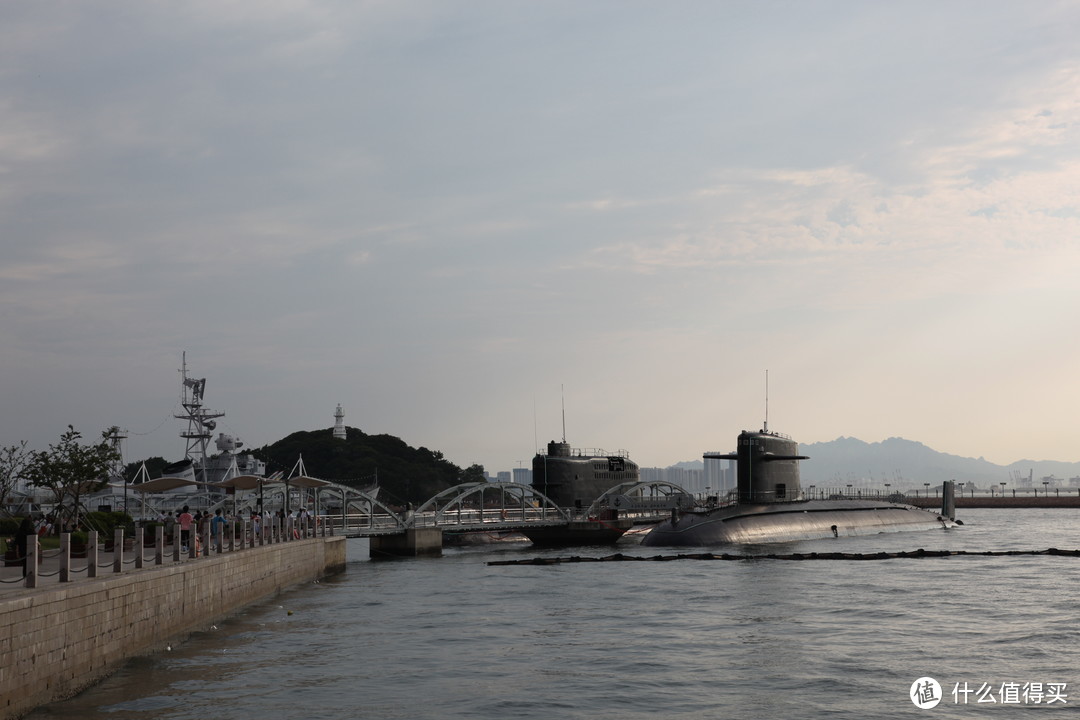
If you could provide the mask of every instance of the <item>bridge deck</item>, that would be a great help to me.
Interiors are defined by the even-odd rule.
[[[506,513],[500,510],[451,512],[441,516],[434,512],[407,515],[404,524],[391,515],[355,516],[342,528],[339,517],[334,525],[334,532],[353,538],[400,534],[409,529],[436,528],[444,531],[467,532],[500,532],[542,527],[567,527],[572,523],[598,521],[573,510],[567,510],[565,516],[548,511],[527,510],[522,518],[522,512]],[[645,513],[619,513],[619,519],[630,519],[639,524],[658,522],[668,515],[649,512]]]

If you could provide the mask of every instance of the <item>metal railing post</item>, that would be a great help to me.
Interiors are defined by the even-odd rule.
[[[38,575],[39,563],[39,546],[37,533],[27,537],[27,556],[25,559],[25,587],[30,588],[36,588]]]
[[[155,565],[163,565],[164,547],[164,526],[158,526],[155,530]]]
[[[143,566],[144,560],[144,543],[145,529],[141,526],[135,529],[136,530],[134,543],[137,549],[135,557],[135,568],[140,570]]]
[[[70,566],[71,562],[70,549],[70,533],[61,533],[60,540],[60,558],[59,583],[70,582]]]
[[[88,562],[87,573],[88,578],[97,578],[98,552],[98,533],[94,530],[88,531],[87,550],[87,558]]]
[[[114,529],[113,544],[113,573],[119,573],[122,571],[123,560],[124,530],[121,528]]]

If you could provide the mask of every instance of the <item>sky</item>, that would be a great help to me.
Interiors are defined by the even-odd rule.
[[[218,427],[257,448],[297,431],[330,428],[340,402],[348,425],[438,451],[462,467],[478,462],[491,472],[529,465],[536,448],[564,436],[573,447],[624,450],[641,466],[665,466],[733,448],[739,430],[761,428],[767,410],[769,427],[802,442],[903,437],[944,452],[1007,464],[1021,459],[1080,461],[1076,415],[1080,396],[1080,4],[1073,2],[637,2],[190,0],[59,1],[0,4],[0,444],[46,449],[71,425],[91,439],[113,424],[125,430],[124,460],[183,457],[179,367],[206,381],[206,406],[226,414]]]

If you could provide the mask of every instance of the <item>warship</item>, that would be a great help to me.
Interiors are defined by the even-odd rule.
[[[206,485],[211,485],[233,477],[244,475],[265,476],[266,464],[251,454],[237,452],[245,443],[231,435],[220,433],[214,442],[218,452],[212,455],[208,453],[208,448],[218,421],[225,413],[211,410],[203,404],[206,382],[205,378],[192,378],[188,376],[185,351],[182,356],[180,401],[183,411],[175,413],[174,417],[187,422],[187,429],[179,434],[186,442],[185,455],[183,459],[164,468],[163,476],[188,479]]]

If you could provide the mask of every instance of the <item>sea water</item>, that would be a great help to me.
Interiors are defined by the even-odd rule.
[[[194,634],[187,642],[129,661],[116,674],[72,700],[38,709],[29,718],[224,720],[254,718],[460,718],[502,720],[506,718],[908,718],[925,714],[952,717],[1076,716],[1080,704],[1079,558],[1039,555],[872,560],[772,560],[569,563],[546,565],[489,565],[489,561],[529,558],[675,555],[686,550],[629,545],[542,551],[523,544],[445,550],[442,558],[369,561],[367,541],[349,540],[347,572],[281,594]],[[888,552],[940,549],[975,551],[1080,548],[1080,511],[1069,509],[962,510],[963,528],[716,549],[728,553]],[[937,681],[937,697],[910,693],[921,677]],[[923,711],[914,702],[937,699],[937,708]]]

